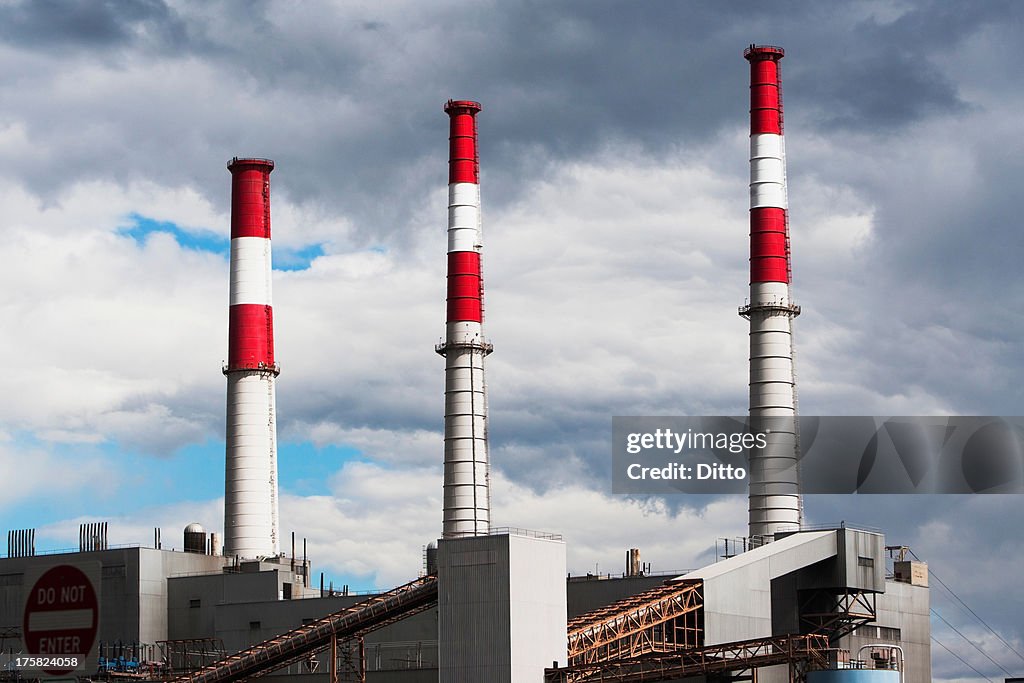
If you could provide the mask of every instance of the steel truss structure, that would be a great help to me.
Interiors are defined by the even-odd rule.
[[[861,626],[874,622],[877,616],[877,593],[844,587],[841,592],[823,589],[806,592],[802,597],[800,609],[801,623],[811,633],[826,635],[834,645],[838,640]]]
[[[573,666],[631,657],[653,652],[671,652],[679,649],[700,647],[703,639],[702,581],[688,581],[663,585],[574,618],[568,625],[568,663]]]
[[[330,661],[328,683],[365,683],[366,664],[364,639],[361,637],[340,642],[334,637],[331,642],[329,653]]]
[[[545,670],[545,683],[641,683],[676,680],[684,677],[744,670],[776,665],[789,665],[791,682],[804,681],[808,669],[828,667],[830,646],[827,637],[822,635],[790,635],[736,642],[670,653],[651,654],[640,657]]]
[[[178,675],[190,673],[208,665],[225,657],[227,653],[221,638],[195,638],[157,641],[157,645],[161,653],[161,660],[171,675]]]

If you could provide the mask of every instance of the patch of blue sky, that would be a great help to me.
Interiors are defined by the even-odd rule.
[[[116,446],[109,446],[123,466],[119,468],[121,485],[117,494],[121,506],[135,509],[152,505],[164,505],[189,500],[211,500],[223,496],[225,445],[223,439],[210,439],[203,443],[186,445],[169,457],[156,457],[118,450]],[[284,491],[299,495],[325,495],[329,493],[327,478],[347,461],[360,458],[360,452],[353,448],[329,446],[319,448],[308,442],[280,441],[278,445],[278,486]],[[202,524],[218,526],[218,520],[201,520]]]
[[[182,248],[213,253],[227,258],[230,252],[230,239],[209,230],[201,229],[186,229],[173,222],[161,221],[134,212],[126,216],[130,224],[117,229],[119,234],[130,238],[142,245],[152,233],[162,233],[171,235]],[[274,271],[299,271],[308,269],[314,259],[324,255],[323,244],[315,243],[295,248],[275,245],[272,259]]]
[[[361,451],[353,447],[329,445],[319,447],[308,441],[298,442],[282,441],[279,445],[278,451],[279,477],[280,487],[288,493],[304,496],[330,494],[328,479],[347,462],[366,460]]]
[[[119,228],[118,233],[131,238],[140,244],[144,244],[149,235],[156,233],[163,233],[172,235],[180,246],[187,249],[218,254],[226,257],[230,250],[230,240],[209,230],[187,230],[170,221],[159,221],[134,212],[127,216],[130,225]]]
[[[393,586],[385,584],[378,580],[378,573],[374,571],[366,573],[339,572],[341,578],[332,578],[331,573],[325,572],[325,582],[324,587],[325,593],[332,588],[336,594],[342,593],[346,586],[350,594],[378,593],[393,588]],[[325,569],[334,569],[329,566]]]
[[[190,500],[212,500],[224,495],[224,444],[222,440],[210,439],[202,443],[190,444],[180,449],[170,456],[161,457],[119,450],[118,457],[123,459],[131,469],[122,472],[122,485],[118,496],[125,506],[136,509],[144,507],[165,505]],[[200,520],[204,525],[219,526],[218,520]]]
[[[72,488],[55,486],[50,494],[44,485],[26,498],[12,500],[8,506],[0,505],[0,512],[8,529],[42,528],[76,518],[97,521],[112,521],[111,543],[144,543],[150,540],[116,536],[116,519],[130,519],[134,522],[158,524],[159,520],[140,519],[147,509],[186,504],[191,501],[202,503],[220,498],[224,492],[224,440],[214,439],[183,447],[169,457],[156,457],[110,442],[95,444],[69,444],[44,441],[27,432],[13,433],[6,446],[12,451],[30,455],[34,452],[46,452],[56,466],[81,467],[92,462],[97,473],[91,481],[81,482]],[[279,484],[282,492],[303,496],[330,495],[329,480],[348,461],[365,459],[357,448],[342,446],[316,447],[310,442],[281,441],[279,445]],[[36,537],[38,552],[65,549],[78,531],[71,522],[69,528],[61,529],[59,538]],[[195,519],[206,527],[216,529],[222,526],[221,519]]]
[[[94,521],[112,521],[111,543],[140,543],[148,539],[114,537],[115,520],[127,518],[137,521],[137,512],[146,508],[191,500],[206,501],[223,495],[223,445],[215,442],[186,447],[173,457],[158,458],[126,450],[114,443],[72,444],[46,442],[27,434],[18,434],[14,440],[18,450],[28,454],[45,452],[54,468],[50,476],[57,477],[64,467],[87,470],[92,473],[90,481],[77,481],[73,486],[54,484],[51,491],[43,484],[27,498],[14,501],[3,513],[5,524],[10,528],[41,528],[76,518]],[[37,534],[36,545],[39,552],[67,548],[67,538],[74,538],[77,530],[72,524],[53,539]],[[202,520],[209,525],[219,520]]]
[[[318,243],[296,248],[291,248],[275,245],[272,258],[274,270],[285,271],[299,271],[308,269],[314,259],[324,255],[323,245]]]
[[[6,457],[13,455],[30,461],[25,466],[30,469],[34,463],[45,463],[46,471],[29,475],[29,487],[27,493],[17,478],[3,483],[13,491],[0,505],[0,514],[7,529],[27,529],[41,527],[71,517],[87,514],[92,505],[91,500],[95,495],[92,484],[76,485],[76,479],[60,481],[61,471],[76,464],[84,466],[91,461],[101,463],[106,461],[102,446],[87,443],[54,445],[39,439],[29,432],[11,433],[5,445],[9,452]],[[41,550],[62,547],[67,544],[54,543],[37,536],[37,548]]]

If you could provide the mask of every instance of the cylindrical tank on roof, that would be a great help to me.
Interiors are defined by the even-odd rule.
[[[206,554],[207,550],[207,534],[201,525],[197,523],[192,523],[184,528],[184,550],[187,552]]]
[[[438,551],[436,542],[431,541],[426,548],[425,568],[428,575],[433,575],[437,573],[438,561]]]

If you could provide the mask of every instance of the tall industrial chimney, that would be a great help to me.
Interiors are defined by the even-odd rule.
[[[274,358],[271,276],[270,174],[275,166],[272,160],[236,157],[226,164],[232,175],[229,336],[228,360],[223,370],[227,378],[227,405],[224,555],[250,558],[278,555],[278,508],[275,379],[280,372]]]
[[[483,289],[480,260],[482,246],[476,126],[475,115],[482,109],[478,102],[449,100],[443,108],[450,118],[447,313],[446,338],[435,350],[446,359],[443,532],[443,538],[487,534],[490,522],[489,473],[486,388],[484,378],[484,359],[493,349],[483,336]]]
[[[751,67],[750,191],[750,301],[739,310],[750,322],[749,412],[754,429],[767,423],[771,428],[766,449],[751,453],[749,500],[749,534],[752,539],[768,541],[778,531],[798,529],[802,519],[798,471],[798,443],[796,391],[793,368],[792,320],[801,310],[792,303],[790,292],[791,273],[780,64],[785,52],[781,47],[752,45],[743,52]]]

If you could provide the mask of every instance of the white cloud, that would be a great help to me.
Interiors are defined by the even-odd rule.
[[[586,4],[528,10],[456,3],[345,3],[304,12],[279,2],[243,15],[216,4],[173,3],[177,26],[127,23],[128,43],[88,44],[58,33],[0,39],[0,97],[0,281],[5,390],[0,399],[0,429],[83,447],[113,441],[164,454],[222,433],[228,271],[222,257],[189,250],[158,233],[141,244],[114,232],[133,213],[226,237],[229,178],[223,163],[234,154],[266,155],[279,161],[272,179],[275,244],[291,250],[322,241],[325,253],[307,270],[274,274],[282,437],[358,448],[376,462],[350,466],[332,479],[333,496],[284,499],[283,508],[317,543],[328,566],[387,585],[416,573],[419,547],[437,534],[443,363],[431,350],[444,328],[444,119],[438,105],[449,93],[484,99],[482,158],[488,332],[497,347],[489,362],[497,520],[544,528],[559,519],[577,570],[618,566],[624,546],[639,544],[656,568],[693,558],[709,540],[677,539],[683,526],[731,536],[744,518],[741,501],[715,503],[701,517],[606,496],[600,490],[611,413],[742,413],[746,404],[746,327],[735,311],[746,295],[746,76],[738,52],[750,27],[793,35],[785,69],[796,296],[805,309],[796,326],[801,405],[812,412],[904,413],[1006,411],[1020,399],[1016,205],[1011,181],[1019,176],[1019,76],[1006,51],[1016,44],[1017,15],[965,5],[941,13],[911,2],[858,4],[841,12],[754,13],[725,22],[715,10],[691,11],[697,41],[661,31],[680,24],[652,5],[621,24],[615,10],[591,11]],[[963,511],[955,544],[921,532],[930,560],[966,582],[983,549],[963,539],[992,536],[1021,514],[1013,499],[997,518],[972,505]],[[177,527],[194,520],[183,507],[127,510],[118,527],[147,539],[151,522]],[[39,499],[44,473],[70,464],[39,446],[15,504]],[[1011,585],[987,559],[975,599],[993,610]],[[860,59],[817,59],[821,54],[878,55],[897,46],[906,59],[881,71]],[[10,473],[17,450],[7,440],[0,468]],[[909,506],[899,514],[926,521],[938,515]],[[211,501],[200,522],[217,525],[221,513]],[[103,464],[76,464],[87,476]],[[69,497],[86,482],[69,478]],[[843,95],[820,95],[835,83]]]
[[[439,468],[398,468],[351,461],[330,478],[333,496],[285,497],[282,502],[283,522],[308,540],[311,558],[318,567],[340,576],[369,582],[381,588],[397,585],[417,575],[422,565],[421,548],[441,535],[441,474]],[[539,494],[496,473],[492,475],[492,526],[514,527],[562,534],[567,544],[569,570],[576,575],[589,572],[597,565],[602,573],[621,574],[624,550],[638,546],[655,572],[696,568],[700,556],[704,561],[716,538],[741,534],[746,501],[740,497],[719,500],[702,509],[685,508],[673,513],[662,503],[644,503],[574,485]],[[699,534],[687,531],[699,527]]]
[[[205,501],[187,501],[166,505],[143,507],[122,515],[106,515],[103,520],[108,523],[108,542],[111,546],[123,544],[140,544],[147,547],[153,547],[154,529],[160,528],[161,547],[166,550],[182,550],[184,546],[183,530],[188,524],[198,522],[209,532],[221,530],[223,522],[223,499]],[[37,527],[37,539],[46,539],[47,543],[64,549],[77,547],[79,524],[101,521],[91,516],[80,516]]]
[[[0,273],[0,287],[19,294],[2,305],[4,319],[15,322],[0,342],[5,357],[12,360],[7,378],[9,389],[0,400],[0,406],[8,424],[63,441],[117,438],[120,427],[151,435],[167,422],[167,406],[158,403],[216,386],[223,343],[226,288],[222,278],[226,267],[220,256],[180,248],[170,235],[153,234],[142,244],[115,234],[129,212],[150,204],[156,218],[205,222],[203,204],[194,193],[173,188],[163,191],[153,186],[131,189],[102,184],[76,187],[57,204],[47,206],[18,188],[0,191],[12,209],[0,224],[0,258],[11,265]],[[191,427],[189,440],[202,430],[202,419]],[[180,215],[168,208],[181,203]]]
[[[0,482],[4,482],[4,494],[0,498],[0,512],[10,513],[20,504],[28,501],[58,499],[62,497],[73,497],[110,494],[118,481],[117,471],[106,459],[93,457],[87,458],[53,454],[43,447],[23,445],[8,437],[0,442]]]
[[[439,457],[443,452],[443,431],[411,430],[373,428],[359,428],[345,429],[335,423],[323,422],[311,425],[299,421],[291,424],[285,438],[308,439],[317,447],[332,445],[344,445],[357,448],[365,458],[376,462],[405,467],[429,467],[437,464]]]

